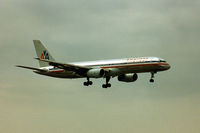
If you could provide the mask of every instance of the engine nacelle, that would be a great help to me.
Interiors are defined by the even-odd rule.
[[[104,76],[105,72],[103,69],[92,69],[87,72],[87,77],[92,78],[100,78]]]
[[[118,76],[118,80],[124,82],[133,82],[137,80],[138,78],[138,76],[135,72],[135,74],[125,74]]]

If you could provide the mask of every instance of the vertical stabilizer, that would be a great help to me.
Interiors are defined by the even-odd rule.
[[[51,55],[49,52],[43,45],[40,41],[41,40],[33,40],[37,56],[39,57],[37,58],[48,60],[55,61],[55,60]],[[39,61],[40,68],[41,67],[49,66],[50,65],[46,62]]]

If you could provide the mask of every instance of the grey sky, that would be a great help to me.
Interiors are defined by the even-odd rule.
[[[154,133],[158,132],[167,133],[198,133],[200,121],[200,76],[198,71],[199,67],[200,31],[200,20],[199,13],[200,1],[196,0],[143,0],[139,1],[133,0],[103,0],[99,1],[95,0],[62,0],[56,1],[48,0],[36,0],[32,1],[28,0],[0,0],[0,58],[1,62],[0,69],[0,132],[9,133],[21,133],[25,132],[34,133],[62,133],[66,132],[77,133],[119,133],[124,132],[128,133],[137,132],[141,133],[146,132]],[[101,84],[105,82],[103,79],[94,80],[94,86],[86,88],[82,86],[83,79],[74,80],[58,79],[36,75],[30,71],[13,67],[18,64],[38,67],[38,62],[33,59],[36,55],[34,49],[32,39],[40,39],[58,61],[65,62],[132,57],[145,56],[156,56],[164,58],[171,64],[172,68],[168,71],[156,74],[155,84],[148,83],[151,74],[139,74],[138,82],[127,84],[119,82],[115,79],[111,80],[112,84],[112,88],[107,90],[101,88]]]

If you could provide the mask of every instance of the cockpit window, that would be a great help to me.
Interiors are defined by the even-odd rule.
[[[167,62],[164,60],[160,60],[160,62]]]

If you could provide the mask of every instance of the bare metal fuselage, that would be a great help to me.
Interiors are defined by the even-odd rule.
[[[171,66],[162,59],[155,57],[141,57],[139,58],[132,58],[124,59],[108,60],[92,61],[84,62],[80,62],[70,63],[70,64],[82,66],[87,67],[107,70],[109,72],[107,76],[111,76],[113,77],[118,76],[122,74],[135,73],[152,72],[156,72],[168,70],[170,67]],[[42,69],[48,70],[44,72],[40,71],[33,71],[36,73],[43,75],[60,78],[82,78],[84,77],[72,71],[67,71],[63,69],[58,68],[51,66],[47,66],[49,67],[44,67],[40,69]]]

